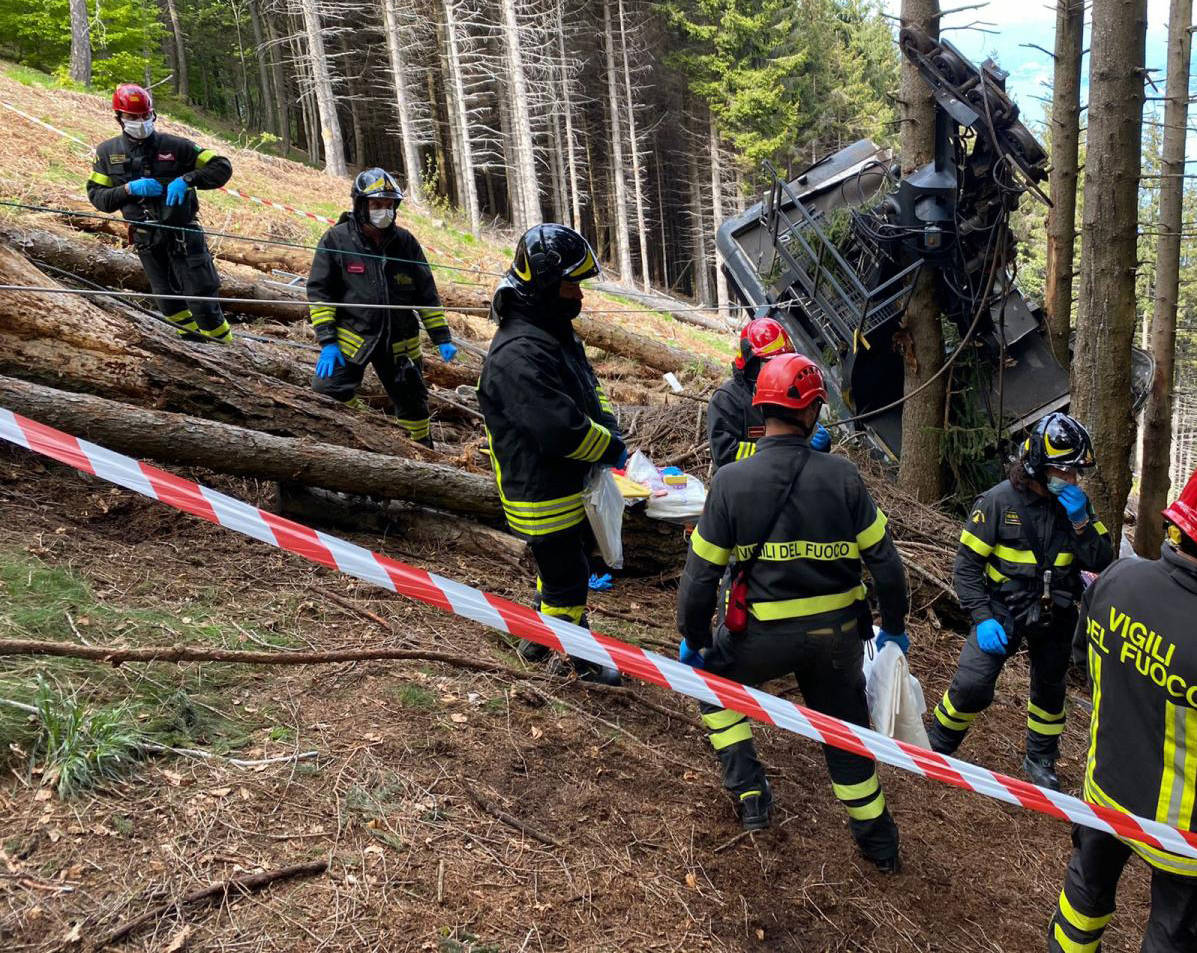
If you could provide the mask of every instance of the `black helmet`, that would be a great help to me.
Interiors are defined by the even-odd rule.
[[[1095,465],[1095,458],[1090,434],[1082,424],[1071,416],[1062,412],[1053,412],[1041,419],[1024,442],[1021,452],[1022,467],[1028,476],[1040,482],[1044,482],[1047,466],[1062,469],[1086,469]]]
[[[378,167],[364,170],[355,177],[351,190],[351,197],[356,205],[359,199],[384,198],[394,199],[397,204],[403,199],[404,194],[395,177],[390,173]]]
[[[520,296],[532,300],[554,297],[562,280],[577,282],[600,275],[601,270],[593,251],[584,237],[572,228],[561,224],[547,223],[534,226],[525,233],[518,243],[509,275]]]

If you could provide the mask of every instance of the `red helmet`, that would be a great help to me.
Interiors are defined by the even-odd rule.
[[[1162,512],[1165,520],[1173,524],[1185,535],[1197,543],[1197,471],[1194,471],[1178,498]]]
[[[784,328],[778,321],[772,318],[763,317],[750,320],[742,330],[740,338],[740,355],[735,361],[735,366],[739,369],[743,369],[749,359],[753,357],[767,359],[779,354],[793,353],[794,349]]]
[[[127,113],[138,116],[150,114],[154,111],[152,97],[148,90],[136,84],[121,84],[115,89],[112,102],[114,111],[118,113]]]
[[[827,394],[821,372],[816,364],[803,354],[789,353],[766,362],[759,375],[753,400],[753,406],[771,405],[798,410],[808,407],[817,399],[827,402]]]

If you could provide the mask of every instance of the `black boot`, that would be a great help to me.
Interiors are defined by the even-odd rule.
[[[569,660],[578,676],[582,680],[607,685],[617,686],[622,684],[621,675],[616,669],[587,661],[583,659],[570,656]]]
[[[739,795],[739,813],[742,826],[747,831],[753,831],[765,829],[770,827],[772,799],[770,786],[766,780],[761,791]]]
[[[544,661],[552,654],[552,650],[546,646],[526,639],[520,639],[517,649],[517,653],[521,659],[531,663],[539,663]]]
[[[1023,771],[1033,784],[1055,791],[1060,791],[1059,780],[1055,770],[1055,760],[1050,758],[1037,758],[1027,754],[1024,759],[1022,767]]]
[[[895,875],[902,871],[902,865],[900,855],[894,854],[893,856],[885,859],[869,858],[871,861],[881,873]]]
[[[938,721],[932,716],[927,727],[927,733],[931,750],[937,753],[948,755],[954,754],[959,744],[958,740],[950,736],[947,732],[943,730]]]

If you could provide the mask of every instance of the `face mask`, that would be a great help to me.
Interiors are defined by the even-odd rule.
[[[582,300],[558,298],[552,300],[548,307],[549,312],[553,318],[569,321],[576,319],[582,310]]]
[[[1072,485],[1068,481],[1058,477],[1053,476],[1048,479],[1047,487],[1050,493],[1057,496],[1065,490],[1068,486]]]
[[[143,120],[125,120],[123,124],[123,129],[126,135],[133,139],[141,140],[149,137],[154,132],[154,118],[150,118]]]
[[[395,213],[394,209],[371,209],[369,212],[369,219],[372,226],[379,229],[384,229],[388,228],[394,223],[395,217]]]

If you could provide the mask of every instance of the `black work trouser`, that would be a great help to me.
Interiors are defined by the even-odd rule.
[[[1058,743],[1065,724],[1066,679],[1076,618],[1076,609],[1057,607],[1049,623],[1032,626],[1015,625],[1005,607],[995,603],[994,614],[999,622],[1005,622],[1008,636],[1007,654],[993,655],[982,651],[977,639],[976,626],[972,627],[961,652],[956,673],[943,698],[936,706],[928,727],[929,738],[934,751],[950,754],[955,752],[977,716],[992,703],[997,679],[1007,661],[1025,640],[1030,658],[1030,679],[1027,722],[1026,751],[1031,757],[1054,762],[1058,756]]]
[[[807,628],[790,622],[752,623],[745,633],[734,635],[721,625],[706,656],[705,670],[739,682],[755,686],[792,672],[796,677],[806,705],[813,710],[864,727],[870,726],[862,662],[861,620],[855,618]],[[849,814],[852,833],[862,852],[872,860],[888,860],[898,853],[898,831],[886,805],[873,760],[824,744],[823,749],[834,792]],[[739,798],[765,790],[766,776],[755,750],[750,724],[743,714],[703,703],[700,707],[709,738],[722,763],[725,787]]]
[[[1048,953],[1072,953],[1077,950],[1098,953],[1102,935],[1114,914],[1116,891],[1121,874],[1133,850],[1115,836],[1075,824],[1072,833],[1073,851],[1069,862],[1065,884],[1048,929]],[[1151,871],[1151,907],[1140,953],[1193,953],[1197,948],[1197,878],[1178,875],[1152,866]]]
[[[568,529],[532,539],[529,545],[538,568],[537,587],[537,608],[544,614],[563,618],[580,625],[586,612],[590,567],[588,556],[590,545],[587,525],[583,523]]]
[[[177,295],[205,297],[214,297],[219,293],[220,281],[202,230],[197,223],[193,223],[184,231],[154,230],[154,234],[146,234],[146,230],[134,230],[134,244],[153,293],[157,295]],[[227,325],[219,302],[172,298],[159,298],[158,305],[162,314],[180,330],[195,330],[216,331]],[[194,329],[188,325],[194,321]]]
[[[420,364],[404,356],[395,356],[385,340],[378,343],[366,362],[372,365],[392,403],[394,419],[413,440],[428,442],[430,437],[430,424],[427,391]],[[353,398],[364,377],[366,363],[347,362],[337,368],[330,377],[314,377],[312,386],[315,391],[346,403]]]

